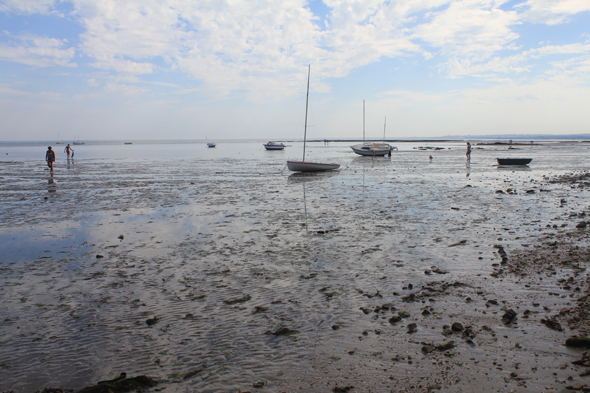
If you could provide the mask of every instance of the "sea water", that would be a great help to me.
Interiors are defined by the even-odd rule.
[[[400,306],[399,294],[407,293],[410,282],[416,290],[425,282],[424,271],[435,267],[447,273],[443,279],[471,282],[492,271],[492,264],[499,261],[493,245],[502,244],[507,250],[529,244],[549,226],[576,225],[569,217],[588,208],[588,198],[583,190],[564,190],[546,181],[550,176],[590,169],[588,143],[549,141],[527,145],[475,145],[470,161],[466,160],[464,142],[399,142],[391,157],[359,157],[343,142],[313,142],[306,145],[306,160],[340,163],[338,171],[304,174],[288,172],[286,160],[302,158],[302,144],[293,142],[283,151],[265,151],[261,141],[225,141],[210,149],[203,142],[153,143],[94,142],[76,146],[74,159],[67,160],[62,145],[53,145],[58,157],[51,174],[43,161],[47,143],[0,143],[0,300],[0,389],[29,392],[49,386],[83,387],[125,372],[179,381],[173,388],[213,392],[245,389],[261,379],[270,387],[292,380],[309,367],[308,359],[324,350],[336,357],[355,349],[362,330],[391,330],[386,320],[370,318],[358,309],[392,302]],[[528,157],[534,160],[526,167],[498,167],[496,157]],[[268,335],[282,326],[300,332],[288,337]],[[156,317],[157,323],[149,326],[146,320]]]

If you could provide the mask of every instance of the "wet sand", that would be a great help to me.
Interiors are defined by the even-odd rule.
[[[577,300],[587,293],[588,243],[584,228],[575,227],[590,211],[588,190],[577,178],[557,181],[575,170],[590,170],[586,144],[554,144],[528,147],[516,153],[534,158],[529,168],[495,167],[495,157],[507,156],[506,148],[475,149],[467,166],[462,147],[443,145],[445,151],[401,151],[390,160],[355,157],[344,145],[312,146],[311,153],[343,164],[338,172],[305,175],[289,173],[284,167],[288,153],[273,156],[258,150],[236,157],[141,160],[98,159],[58,162],[52,179],[40,162],[1,162],[0,267],[0,391],[31,392],[47,387],[81,388],[120,375],[147,375],[163,380],[159,391],[256,391],[265,392],[334,391],[368,392],[409,391],[472,392],[476,385],[480,391],[555,391],[585,383],[584,367],[570,364],[582,352],[563,346],[566,338],[588,332],[587,318]],[[517,317],[508,325],[501,319],[512,308]],[[428,347],[450,342],[455,346],[441,351]]]

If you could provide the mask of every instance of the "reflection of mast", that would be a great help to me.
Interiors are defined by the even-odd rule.
[[[362,205],[364,209],[365,199],[365,170],[363,166],[363,174],[362,191]]]
[[[306,232],[309,232],[308,228],[307,219],[307,214],[306,201],[306,197],[305,182],[303,182],[303,190],[304,208],[304,212],[305,224]]]

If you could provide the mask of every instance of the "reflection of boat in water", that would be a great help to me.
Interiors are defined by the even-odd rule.
[[[209,148],[213,148],[216,147],[216,143],[207,143],[207,145]]]
[[[499,165],[525,165],[529,164],[532,160],[532,158],[497,158],[497,161]]]
[[[267,143],[262,145],[264,146],[266,150],[282,150],[287,146],[282,143],[279,143],[270,141]]]
[[[516,172],[529,172],[533,171],[533,169],[527,165],[497,165],[496,167],[498,172],[500,172],[504,171],[513,173]]]
[[[319,180],[323,180],[338,174],[338,171],[331,171],[311,172],[307,172],[303,171],[294,173],[288,176],[288,182],[305,182]]]
[[[392,166],[392,161],[388,157],[382,156],[377,156],[373,159],[369,160],[362,156],[356,156],[351,160],[350,165],[355,168],[356,166],[364,168],[383,168]]]
[[[391,151],[397,148],[390,145],[384,142],[373,142],[371,143],[365,142],[365,100],[363,100],[363,143],[351,146],[350,146],[354,153],[364,156],[384,156],[386,155],[391,156]],[[385,139],[386,118],[384,124],[384,137]]]
[[[309,91],[310,69],[309,65],[308,72],[307,92],[306,99],[306,106],[305,123],[304,132],[303,155],[303,161],[287,161],[287,165],[289,170],[293,171],[302,172],[314,172],[332,170],[337,169],[341,166],[339,164],[329,163],[322,163],[305,161],[306,133],[307,125],[308,105]]]

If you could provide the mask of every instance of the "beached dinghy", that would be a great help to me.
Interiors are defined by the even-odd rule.
[[[532,158],[497,158],[497,161],[499,165],[525,165],[529,164],[532,160]]]
[[[216,145],[215,143],[207,143],[207,145],[209,148],[213,148],[217,146]]]
[[[351,148],[356,154],[364,156],[380,156],[391,155],[391,151],[394,149],[389,144],[383,143],[367,143],[363,144],[359,144],[351,146]]]
[[[305,161],[306,133],[307,123],[308,107],[309,89],[310,69],[309,65],[308,72],[308,81],[307,86],[306,107],[305,122],[304,133],[303,156],[303,161],[287,161],[287,166],[289,170],[299,172],[314,172],[332,170],[337,169],[341,166],[339,164],[331,163],[322,163]]]
[[[264,146],[266,150],[282,150],[287,146],[282,143],[279,143],[270,141],[267,143],[262,145]]]

